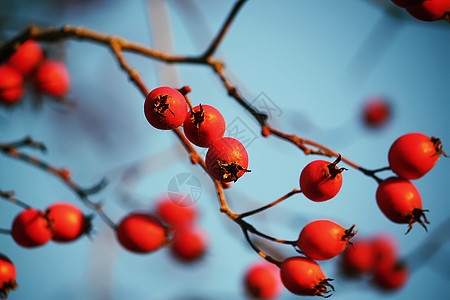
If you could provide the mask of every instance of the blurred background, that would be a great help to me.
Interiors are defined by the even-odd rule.
[[[154,202],[173,188],[173,179],[185,176],[195,179],[194,187],[201,191],[194,204],[200,215],[198,224],[208,232],[209,245],[205,257],[199,262],[187,265],[174,260],[166,248],[147,255],[131,254],[117,244],[113,231],[98,218],[94,218],[94,235],[69,244],[50,243],[35,249],[20,248],[9,235],[0,235],[0,250],[16,264],[19,289],[10,293],[10,299],[246,299],[242,283],[244,272],[251,263],[261,259],[246,242],[239,227],[221,214],[212,182],[198,166],[191,165],[185,151],[173,134],[152,129],[143,116],[143,97],[119,67],[108,49],[88,42],[71,40],[61,43],[42,45],[50,57],[64,60],[72,76],[71,91],[63,103],[34,93],[30,88],[19,106],[0,109],[0,142],[16,141],[28,135],[45,143],[49,151],[45,154],[27,151],[54,165],[70,167],[74,181],[86,188],[106,177],[110,183],[103,191],[90,197],[94,201],[103,201],[105,212],[116,222],[133,209],[154,209]],[[369,170],[387,166],[387,152],[394,139],[408,132],[419,132],[441,138],[445,150],[450,153],[450,26],[444,21],[428,23],[416,20],[389,1],[271,1],[262,0],[246,2],[219,48],[216,57],[224,60],[230,78],[250,102],[269,114],[269,122],[277,129],[322,143]],[[450,250],[448,228],[448,159],[442,158],[426,176],[414,182],[420,192],[430,223],[428,233],[417,224],[408,235],[404,234],[408,226],[391,223],[379,210],[375,201],[376,181],[351,168],[345,173],[343,187],[334,199],[321,203],[313,203],[300,194],[259,215],[249,218],[252,224],[265,233],[288,240],[296,239],[302,227],[315,219],[332,219],[347,228],[355,223],[359,236],[371,236],[379,232],[390,232],[401,244],[401,256],[407,260],[413,271],[404,289],[382,294],[365,281],[350,281],[340,276],[336,266],[339,258],[319,263],[327,276],[335,279],[334,299],[444,299],[450,291]],[[170,1],[0,0],[0,41],[6,41],[30,25],[46,26],[80,25],[172,53],[194,55],[204,51],[230,11],[235,1],[176,0]],[[249,154],[251,171],[226,191],[231,210],[241,212],[262,206],[299,187],[298,180],[303,167],[318,156],[306,156],[293,146],[274,137],[262,138],[258,125],[226,92],[216,76],[207,67],[187,64],[168,66],[140,56],[127,54],[127,59],[137,69],[150,89],[163,85],[193,87],[190,97],[194,104],[208,104],[220,109],[227,123],[227,135],[242,140]],[[15,190],[17,198],[41,210],[53,202],[67,201],[78,205],[86,214],[91,213],[66,186],[53,176],[31,166],[2,155],[0,159],[0,190]],[[375,95],[390,102],[393,116],[382,128],[369,128],[361,121],[364,102]],[[0,228],[9,228],[20,208],[3,200],[0,204]],[[276,258],[297,255],[290,246],[267,245]],[[176,186],[182,191],[191,192],[192,184]],[[298,298],[284,290],[281,299]],[[379,175],[385,179],[393,174],[385,171]]]

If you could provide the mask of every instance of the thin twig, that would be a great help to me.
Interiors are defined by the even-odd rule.
[[[249,216],[259,213],[271,207],[275,206],[275,205],[296,194],[301,193],[301,190],[295,189],[294,189],[288,193],[280,198],[264,206],[257,209],[252,210],[238,215],[238,218],[242,219]]]
[[[122,69],[129,75],[129,79],[135,84],[144,96],[145,98],[149,93],[149,91],[142,80],[137,70],[133,69],[128,63],[125,58],[122,51],[122,47],[120,43],[120,40],[116,38],[110,40],[110,46]]]
[[[241,227],[246,229],[247,231],[259,236],[270,241],[282,244],[293,244],[297,241],[291,241],[275,238],[266,234],[263,233],[258,230],[252,225],[245,221],[240,218],[235,218],[234,221]]]
[[[214,53],[225,36],[231,24],[237,15],[239,11],[243,5],[247,0],[241,0],[236,2],[234,6],[221,28],[219,32],[211,43],[210,45],[203,55],[206,58],[214,54]]]
[[[248,233],[248,231],[246,228],[242,227],[242,230],[245,237],[247,241],[254,250],[256,252],[263,258],[267,261],[276,265],[279,267],[281,266],[281,262],[276,260],[270,256],[266,254],[260,249],[252,242]]]
[[[117,227],[114,223],[104,212],[100,203],[95,203],[90,200],[88,196],[99,192],[105,187],[107,183],[106,179],[102,179],[99,183],[89,188],[83,188],[71,179],[70,173],[68,169],[55,167],[36,157],[30,156],[22,152],[15,148],[7,147],[5,148],[0,146],[0,151],[7,155],[37,167],[48,173],[55,175],[65,183],[80,199],[86,206],[96,211],[103,221],[112,228]],[[29,208],[29,206],[23,203],[17,202],[17,204],[25,208]],[[10,197],[11,202],[18,200]]]
[[[25,209],[27,209],[31,208],[31,206],[22,201],[18,200],[15,196],[14,198],[14,192],[11,191],[7,192],[0,190],[0,197],[1,197],[8,201],[21,207]]]

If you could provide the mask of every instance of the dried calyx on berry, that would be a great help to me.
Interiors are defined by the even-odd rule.
[[[167,110],[173,115],[174,115],[173,111],[170,108],[168,102],[167,104],[168,95],[159,95],[158,94],[157,99],[153,104],[153,110],[159,115],[165,118],[164,112]]]
[[[200,126],[204,121],[205,119],[205,116],[203,108],[201,104],[199,104],[199,110],[197,111],[191,111],[191,117],[190,117],[194,125],[198,130]]]
[[[234,162],[228,163],[222,162],[219,160],[217,160],[217,163],[220,169],[221,174],[221,178],[225,181],[231,181],[236,182],[239,177],[238,174],[241,171],[247,172],[251,172],[251,170],[246,169],[239,165],[238,163]]]
[[[345,170],[349,170],[347,168],[341,167],[343,168],[338,168],[337,165],[342,159],[340,154],[339,154],[335,161],[327,166],[328,170],[328,173],[325,175],[331,179],[334,179],[337,175],[341,173]]]

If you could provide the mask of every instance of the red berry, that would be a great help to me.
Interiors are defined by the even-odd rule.
[[[147,213],[134,212],[131,213],[121,220],[119,224],[116,228],[116,232],[119,243],[125,248],[130,251],[138,253],[145,253],[154,251],[162,247],[166,241],[166,230],[158,219],[152,215]]]
[[[176,229],[172,242],[170,246],[171,252],[174,256],[174,257],[183,262],[187,263],[196,261],[202,258],[205,253],[207,246],[207,239],[206,232],[199,228],[189,227],[184,227]]]
[[[187,105],[184,96],[177,90],[170,87],[158,87],[151,91],[146,98],[144,105],[144,113],[148,122],[155,128],[163,130],[168,130],[176,128],[183,124],[185,120],[187,112]]]
[[[417,19],[424,21],[434,21],[442,18],[447,11],[450,7],[450,0],[427,0],[422,3],[416,6],[406,8],[410,15]]]
[[[23,78],[22,74],[17,71],[13,68],[7,65],[0,65],[0,103],[11,105],[19,101],[24,93]]]
[[[195,221],[197,212],[193,206],[188,206],[188,204],[184,202],[182,196],[178,201],[173,194],[169,197],[165,197],[160,200],[157,204],[156,210],[158,214],[164,222],[171,226],[176,227],[185,227],[191,225]]]
[[[205,161],[209,173],[217,180],[223,182],[228,182],[235,181],[247,172],[251,172],[247,170],[248,164],[248,155],[245,148],[238,140],[228,137],[216,140],[208,150]]]
[[[300,187],[303,194],[309,199],[316,202],[320,202],[328,200],[334,197],[339,191],[342,185],[342,177],[341,172],[346,168],[339,168],[335,165],[341,160],[340,156],[333,163],[323,160],[317,160],[310,163],[302,170],[300,177]]]
[[[423,176],[432,169],[440,157],[440,154],[444,154],[441,142],[438,138],[432,137],[431,138],[421,133],[409,133],[400,137],[394,142],[390,148],[388,155],[389,164],[391,168],[397,175],[406,179],[417,179]]]
[[[289,291],[297,295],[313,296],[315,295],[320,296],[332,292],[327,288],[330,287],[333,291],[334,289],[329,282],[333,279],[327,279],[320,267],[316,262],[308,258],[302,257],[291,257],[282,262],[280,269],[280,273],[283,284]]]
[[[391,266],[387,268],[379,269],[375,271],[373,283],[380,289],[390,291],[397,290],[404,286],[408,280],[409,276],[409,271],[408,267],[404,264],[400,263],[396,263]]]
[[[265,299],[272,299],[277,298],[281,294],[282,290],[282,286],[279,274],[278,275],[279,270],[277,266],[274,265],[267,262],[259,262],[252,264],[246,272],[244,279],[244,283],[245,289],[250,298]]]
[[[70,75],[64,63],[58,61],[47,59],[40,64],[34,76],[35,83],[38,90],[49,95],[57,98],[62,97],[68,93],[70,86]]]
[[[373,269],[375,264],[375,252],[373,246],[372,241],[367,239],[362,238],[358,238],[352,241],[352,246],[347,247],[343,252],[341,256],[341,267],[346,275],[353,276],[357,276],[370,273]]]
[[[16,277],[16,269],[14,265],[9,258],[4,255],[0,253],[0,298],[2,299],[6,299],[10,291],[15,289],[17,288]]]
[[[7,63],[21,73],[27,75],[36,68],[43,58],[43,52],[41,46],[36,41],[32,40],[28,40],[23,43],[13,55],[8,59]]]
[[[51,224],[48,219],[45,213],[33,208],[28,208],[19,213],[15,218],[12,225],[12,237],[20,246],[29,248],[38,246],[42,245],[46,243],[51,239],[53,234],[51,228]]]
[[[389,121],[391,113],[390,105],[384,98],[378,97],[368,98],[368,101],[364,104],[363,111],[363,120],[365,124],[369,127],[374,128],[378,128],[384,125]]]
[[[207,105],[200,105],[193,108],[186,116],[183,127],[184,127],[184,132],[189,141],[200,147],[208,147],[218,139],[223,137],[226,127],[224,118],[218,110],[211,106]]]
[[[398,223],[405,223],[410,225],[407,233],[412,229],[412,225],[416,222],[420,224],[426,229],[424,222],[428,224],[429,223],[422,209],[422,201],[419,193],[416,187],[410,182],[408,180],[396,177],[390,177],[379,184],[376,193],[376,197],[377,203],[380,209],[387,218],[393,222]],[[424,221],[421,220],[423,216]]]
[[[377,270],[386,268],[390,268],[394,266],[398,259],[399,246],[398,242],[396,238],[390,234],[386,233],[380,233],[375,236],[372,241],[372,245],[375,257],[375,262],[374,269]]]
[[[90,219],[84,216],[79,208],[72,204],[64,202],[58,202],[49,206],[47,209],[48,214],[47,215],[52,225],[52,229],[54,234],[51,240],[58,242],[68,242],[73,241],[77,239],[82,235],[89,232],[90,226]]]
[[[426,0],[392,0],[393,3],[398,6],[403,8],[415,6],[422,4],[424,1],[428,1]]]
[[[333,221],[327,220],[317,220],[308,224],[303,228],[295,245],[308,257],[315,260],[325,260],[330,259],[340,254],[350,242],[348,241],[357,233],[353,231],[354,225],[348,229],[346,229]]]

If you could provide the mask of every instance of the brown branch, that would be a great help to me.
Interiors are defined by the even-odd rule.
[[[247,0],[240,0],[235,3],[235,4],[221,28],[219,32],[211,43],[207,50],[205,52],[202,56],[202,57],[206,58],[214,54],[214,53],[225,36],[231,24],[237,15],[239,11],[243,5]]]
[[[265,126],[268,118],[267,114],[260,112],[243,97],[238,90],[227,77],[227,76],[224,70],[224,66],[222,61],[216,60],[215,61],[212,57],[208,57],[207,64],[209,65],[219,78],[227,91],[229,96],[233,98],[245,109],[256,119],[261,126]]]
[[[54,42],[67,39],[73,39],[84,40],[99,44],[109,46],[113,43],[115,43],[124,51],[138,54],[169,63],[205,63],[204,58],[191,56],[173,55],[165,53],[137,43],[128,41],[122,38],[98,32],[79,26],[74,26],[67,25],[60,28],[50,27],[45,29],[41,29],[35,26],[31,26],[25,30],[13,39],[3,45],[0,49],[0,61],[6,60],[22,44],[29,39],[32,39],[43,42]]]
[[[96,211],[97,213],[107,225],[114,229],[116,226],[114,222],[104,213],[101,203],[96,203],[91,201],[88,196],[99,192],[105,187],[107,183],[106,179],[102,179],[99,183],[89,188],[82,188],[75,182],[71,178],[70,170],[66,168],[59,168],[51,165],[38,158],[26,154],[13,147],[16,143],[10,144],[0,144],[0,151],[9,156],[35,166],[48,173],[55,175],[65,183],[79,198],[86,206]],[[30,208],[25,203],[25,207],[18,202],[16,203],[25,208]],[[14,198],[10,197],[9,201],[13,202]]]
[[[85,40],[106,45],[111,48],[122,69],[128,73],[130,79],[138,88],[144,96],[147,96],[148,90],[145,86],[136,70],[132,69],[125,59],[122,52],[125,51],[131,52],[146,56],[169,63],[192,63],[209,65],[219,78],[226,89],[229,95],[233,98],[257,120],[261,127],[269,130],[269,132],[295,145],[303,151],[305,155],[314,154],[326,156],[338,156],[337,152],[315,142],[300,138],[295,135],[289,135],[275,129],[267,124],[267,120],[268,116],[264,113],[259,111],[249,103],[227,77],[222,61],[213,59],[211,55],[224,36],[229,25],[244,2],[245,1],[238,1],[228,18],[219,34],[214,40],[209,49],[213,49],[209,55],[193,56],[188,56],[172,55],[114,36],[101,33],[82,27],[65,26],[61,28],[53,28],[41,29],[35,26],[31,26],[26,30],[0,48],[0,61],[4,60],[8,57],[24,42],[29,39],[34,39],[40,41],[52,42],[70,38],[74,39]],[[367,175],[379,180],[371,171],[361,167],[344,157],[343,161]],[[305,145],[314,146],[320,150],[315,150]]]
[[[149,91],[142,80],[137,70],[133,69],[128,63],[125,58],[122,51],[122,47],[120,42],[117,38],[113,38],[110,42],[110,46],[117,59],[119,64],[124,71],[129,75],[129,79],[135,84],[144,96],[145,98],[149,93]]]

